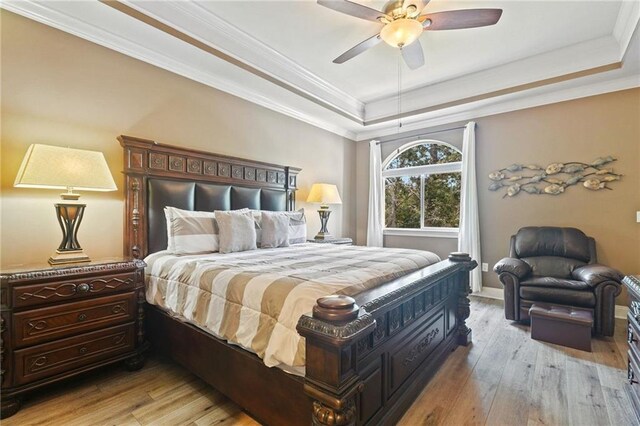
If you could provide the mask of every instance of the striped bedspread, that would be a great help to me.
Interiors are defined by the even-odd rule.
[[[305,352],[304,339],[297,334],[296,325],[301,315],[309,313],[318,298],[332,294],[354,295],[439,261],[438,256],[430,252],[404,249],[377,248],[306,243],[283,248],[263,249],[235,253],[176,256],[165,251],[152,254],[146,258],[147,302],[158,306],[230,343],[236,344],[258,355],[267,366],[293,367],[293,371],[305,365]]]

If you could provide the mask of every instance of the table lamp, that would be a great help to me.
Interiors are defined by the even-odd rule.
[[[80,196],[73,190],[100,191],[113,191],[117,189],[103,154],[99,152],[38,144],[33,144],[28,148],[14,183],[14,187],[29,188],[62,189],[68,191],[60,194],[63,201],[55,205],[57,218],[63,233],[63,239],[55,253],[48,261],[52,265],[81,262],[86,262],[90,260],[79,244],[77,238],[78,230],[84,214],[85,204],[76,203]]]
[[[333,239],[328,230],[327,225],[331,210],[329,210],[329,204],[342,204],[342,202],[336,185],[321,183],[316,183],[312,185],[307,201],[308,203],[320,203],[320,208],[318,211],[321,223],[321,229],[315,237],[316,240],[324,240]]]

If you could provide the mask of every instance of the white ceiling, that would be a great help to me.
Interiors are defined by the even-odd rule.
[[[398,51],[383,43],[342,65],[333,64],[332,60],[349,48],[379,31],[380,25],[345,15],[318,5],[312,0],[268,1],[122,1],[109,6],[96,1],[84,2],[63,1],[49,2],[4,0],[0,6],[7,9],[147,62],[347,137],[360,140],[395,132],[398,109]],[[427,65],[413,72],[401,64],[402,110],[407,129],[424,127],[579,97],[640,86],[640,1],[520,1],[432,0],[425,10],[429,12],[473,8],[500,8],[504,10],[501,20],[494,27],[425,33],[420,37]],[[381,10],[385,2],[359,0],[363,3]]]
[[[579,43],[611,35],[622,3],[611,1],[566,1],[562,2],[536,1],[458,1],[432,0],[424,10],[430,13],[448,10],[475,8],[500,8],[504,11],[500,21],[495,26],[473,29],[424,32],[420,39],[427,65],[414,71],[402,64],[401,88],[408,89],[432,84]],[[399,50],[382,43],[343,64],[333,64],[332,60],[355,45],[379,32],[383,25],[348,16],[319,5],[314,1],[215,1],[201,3],[203,7],[306,68],[324,80],[364,102],[395,94],[398,87],[398,66]],[[381,9],[385,2],[361,2],[360,3]]]

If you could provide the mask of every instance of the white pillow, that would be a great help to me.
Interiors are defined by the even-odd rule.
[[[217,251],[219,245],[218,226],[213,212],[192,211],[184,210],[172,207],[165,207],[164,210],[167,222],[168,251],[175,254],[190,254],[212,252]]]
[[[289,240],[288,236],[289,232],[289,225],[290,219],[286,212],[281,212],[261,211],[261,224],[262,234],[261,247],[265,248],[289,247]]]
[[[219,249],[220,253],[230,253],[256,249],[256,225],[252,214],[248,211],[244,211],[240,212],[236,211],[215,211],[216,217],[219,227]]]

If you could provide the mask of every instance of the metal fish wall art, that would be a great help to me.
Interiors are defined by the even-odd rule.
[[[503,197],[513,197],[520,193],[555,195],[563,194],[568,187],[581,185],[585,188],[594,191],[605,189],[611,190],[608,184],[621,179],[622,175],[614,172],[613,168],[604,167],[618,159],[610,156],[596,158],[592,163],[572,162],[563,163],[557,162],[551,163],[544,167],[533,165],[512,164],[507,167],[490,173],[488,178],[492,181],[488,190],[495,191],[506,189]]]

